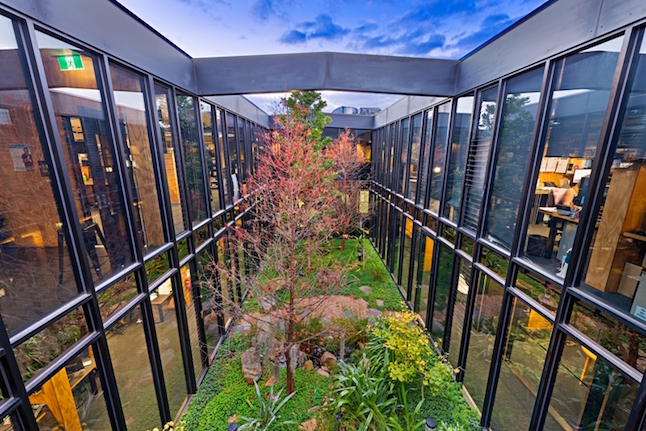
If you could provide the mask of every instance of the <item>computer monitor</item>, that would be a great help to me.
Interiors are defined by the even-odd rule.
[[[574,198],[573,203],[578,206],[582,206],[585,200],[585,195],[586,195],[590,178],[588,175],[587,177],[582,177],[579,183],[579,190],[578,195]]]

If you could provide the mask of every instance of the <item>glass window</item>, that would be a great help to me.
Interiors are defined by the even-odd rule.
[[[534,299],[554,314],[556,313],[560,299],[561,290],[559,286],[555,286],[548,282],[542,277],[538,275],[521,268],[519,269],[515,285],[519,289],[529,296]]]
[[[410,118],[407,118],[401,121],[400,136],[400,147],[399,151],[400,155],[397,165],[399,181],[394,188],[394,192],[400,193],[404,195],[406,191],[406,184],[409,172],[409,166],[408,161],[410,137],[409,138],[410,128]]]
[[[479,102],[478,119],[469,149],[466,167],[464,223],[465,227],[474,231],[477,227],[481,213],[482,198],[487,179],[487,166],[489,158],[496,106],[498,87],[495,86],[479,93]]]
[[[554,421],[547,420],[543,430],[559,431],[563,429],[562,423],[576,430],[623,430],[635,399],[638,387],[609,366],[606,362],[571,338],[567,337],[558,369],[548,412],[548,416],[552,416]]]
[[[459,271],[458,270],[457,284],[455,288],[452,319],[450,332],[448,357],[451,364],[457,368],[459,358],[466,313],[467,302],[470,288],[472,267],[470,263],[463,259],[459,259],[458,265]],[[439,258],[442,259],[442,254]]]
[[[33,377],[43,368],[59,356],[68,348],[89,332],[88,328],[82,308],[77,308],[39,332],[13,349],[23,380],[26,381]]]
[[[473,105],[473,96],[462,97],[457,100],[456,113],[453,121],[449,159],[446,189],[446,201],[444,204],[444,216],[454,223],[458,222],[461,206],[461,201],[468,144],[468,138],[471,120]]]
[[[230,168],[234,202],[240,198],[239,179],[239,171],[237,151],[236,132],[236,116],[228,113],[226,114],[227,140],[227,145],[229,153]]]
[[[224,313],[223,313],[225,325],[227,328],[232,318],[233,304],[235,304],[235,288],[227,275],[231,270],[230,266],[232,261],[229,259],[230,253],[228,243],[228,235],[224,235],[217,243],[218,255],[219,278],[220,282],[223,307]]]
[[[217,156],[214,138],[214,128],[212,118],[212,106],[200,100],[200,109],[204,134],[204,141],[207,152],[206,157],[207,173],[207,177],[209,184],[208,188],[211,201],[211,210],[214,213],[221,209],[219,191],[217,169]]]
[[[147,119],[147,110],[143,77],[118,66],[110,65],[111,78],[118,115],[119,128],[126,151],[126,166],[131,179],[134,210],[137,222],[138,235],[144,248],[146,254],[153,251],[165,243],[153,164],[152,145]]]
[[[217,285],[217,277],[216,264],[208,250],[204,250],[198,255],[197,266],[198,286],[200,299],[202,306],[202,318],[204,326],[206,338],[206,354],[211,355],[220,338],[220,332],[218,315],[220,308],[219,304],[221,299],[217,297],[216,293]]]
[[[489,374],[501,307],[504,288],[484,273],[479,273],[477,282],[475,302],[470,331],[469,345],[467,352],[467,360],[465,370],[464,384],[479,409],[483,409],[484,398]]]
[[[145,263],[145,267],[148,284],[149,285],[151,284],[170,269],[170,266],[168,252],[164,252],[164,253],[154,258],[149,260]]]
[[[109,419],[92,346],[88,348],[73,358],[69,363],[29,396],[29,400],[37,420],[39,430],[45,431],[52,430],[83,430],[83,424],[92,424],[92,429],[99,431],[108,431],[112,429]]]
[[[218,144],[220,161],[220,165],[222,176],[222,189],[225,202],[226,205],[223,205],[222,208],[232,204],[229,186],[230,182],[229,181],[230,175],[228,161],[226,152],[227,144],[224,139],[224,131],[226,131],[226,126],[224,123],[224,114],[220,109],[216,109],[216,117],[218,140]]]
[[[460,250],[461,250],[470,256],[473,256],[473,254],[475,243],[474,239],[465,235],[462,235],[460,243]]]
[[[246,179],[248,172],[245,154],[246,156],[246,135],[245,126],[246,120],[237,116],[238,140],[240,179],[241,184]]]
[[[559,60],[554,65],[555,69],[548,109],[549,115],[543,140],[541,165],[535,192],[524,251],[526,258],[550,273],[562,278],[565,276],[569,262],[570,251],[577,233],[579,221],[578,214],[589,190],[588,184],[616,67],[623,40],[622,36]],[[603,253],[609,246],[598,244],[593,249],[592,269],[599,267],[598,261],[607,269],[599,272],[599,276],[590,273],[587,278],[589,286],[597,285],[599,290],[604,290],[611,266],[606,264],[612,257]],[[627,183],[615,190],[620,190],[621,200],[626,196]],[[621,224],[613,217],[611,229],[620,229]],[[603,226],[608,228],[608,222],[600,223],[599,229]]]
[[[436,280],[431,331],[431,335],[436,343],[441,347],[444,340],[445,330],[447,323],[447,312],[449,304],[449,295],[451,288],[453,265],[453,258],[454,254],[451,248],[442,243],[439,243],[439,249],[438,262],[437,266],[438,270]],[[427,252],[428,250],[428,241],[427,243]]]
[[[195,103],[193,98],[189,96],[177,94],[177,105],[185,167],[187,187],[189,196],[188,200],[193,223],[197,223],[207,218],[204,182],[202,171],[201,158],[202,151],[199,139],[195,109]]]
[[[441,230],[441,236],[453,244],[455,244],[456,238],[457,233],[455,229],[451,227],[446,225],[442,225]]]
[[[409,291],[409,278],[411,261],[413,230],[414,224],[412,220],[404,216],[403,242],[402,255],[401,274],[399,278],[401,287],[405,295],[406,299],[410,301],[412,299],[408,293]]]
[[[495,396],[492,417],[491,428],[497,430],[528,430],[531,418],[548,348],[552,329],[552,324],[527,304],[514,297],[511,313],[511,319],[504,343],[502,364]],[[546,428],[553,429],[558,429],[553,416],[548,414],[546,420]]]
[[[196,312],[196,306],[193,299],[194,295],[192,283],[193,283],[192,272],[190,266],[187,264],[181,268],[181,279],[184,297],[185,307],[188,325],[191,350],[194,369],[196,379],[198,378],[203,368],[202,356],[201,351],[203,346],[201,345]]]
[[[392,273],[396,275],[400,273],[398,271],[399,267],[399,262],[401,238],[402,233],[403,215],[400,211],[394,211],[393,216],[393,226],[394,224],[392,247]]]
[[[61,139],[66,164],[75,198],[76,209],[83,233],[84,246],[92,268],[92,274],[95,282],[120,270],[133,261],[125,214],[123,197],[120,192],[122,185],[114,162],[122,155],[116,153],[113,142],[108,135],[108,126],[105,119],[101,93],[97,84],[93,58],[87,53],[71,45],[40,32],[36,32],[37,39]]]
[[[509,264],[509,259],[483,246],[480,258],[480,262],[485,266],[504,279],[506,277]]]
[[[422,148],[422,154],[420,162],[420,170],[418,192],[416,203],[424,206],[426,193],[428,177],[428,174],[430,167],[431,142],[433,126],[433,108],[426,112],[425,120],[424,137]]]
[[[542,84],[543,68],[538,68],[511,79],[507,82],[503,102],[501,128],[498,133],[497,156],[495,164],[495,171],[485,228],[486,235],[489,240],[510,250],[514,233],[520,200],[527,170],[527,163],[532,145],[533,129],[535,121],[537,106]]]
[[[610,316],[583,302],[575,302],[569,323],[574,327],[611,352],[628,364],[643,374],[646,370],[646,365],[643,358],[646,357],[646,337]]]
[[[60,203],[49,176],[51,163],[46,145],[41,142],[31,102],[33,94],[22,68],[23,53],[18,47],[11,20],[0,15],[0,75],[2,79],[0,87],[0,283],[2,295],[0,299],[1,314],[10,336],[40,316],[68,301],[78,293],[72,262],[68,252],[66,230],[59,215]]]
[[[443,184],[444,168],[447,146],[448,132],[451,106],[450,102],[440,105],[437,109],[437,115],[435,121],[435,132],[433,142],[433,149],[432,158],[429,162],[430,176],[430,199],[427,207],[434,213],[439,213],[442,190]]]
[[[171,278],[169,278],[150,294],[156,333],[160,353],[167,396],[172,417],[176,416],[183,404],[187,394],[187,390],[179,336],[177,319],[175,309],[175,301],[173,297],[173,288]]]
[[[419,161],[422,137],[421,135],[422,129],[422,114],[418,114],[413,117],[412,124],[412,133],[411,148],[409,169],[408,190],[408,198],[414,202],[415,201],[418,182],[419,170]]]
[[[644,39],[639,50],[636,72],[631,85],[624,116],[616,139],[617,143],[611,155],[612,163],[609,174],[601,184],[604,188],[602,208],[596,218],[597,224],[588,254],[585,275],[581,281],[581,287],[609,304],[646,322],[646,274],[643,269],[646,265],[646,202],[644,198],[646,191],[646,89],[643,84],[646,79],[646,39]],[[588,179],[583,178],[579,190]]]
[[[162,423],[158,411],[158,404],[152,374],[146,340],[143,328],[140,308],[138,306],[129,312],[106,332],[107,341],[126,424],[129,430],[134,431],[152,429]],[[167,360],[167,357],[162,357],[162,361]]]
[[[434,242],[432,238],[426,235],[421,235],[417,241],[419,245],[419,259],[418,263],[419,267],[417,272],[420,274],[419,283],[419,287],[416,292],[415,303],[415,308],[427,328],[428,326],[427,317],[431,278],[433,259],[433,248]]]
[[[178,174],[178,168],[180,165],[179,148],[178,150],[177,140],[171,118],[171,111],[169,108],[170,95],[170,90],[159,86],[155,86],[155,92],[156,104],[158,115],[159,126],[163,142],[163,152],[167,183],[175,232],[176,235],[184,231],[186,228],[184,217],[184,208],[182,192],[180,186],[181,178]]]
[[[136,280],[134,274],[130,274],[123,279],[104,289],[97,293],[97,298],[99,305],[101,316],[104,321],[112,315],[126,306],[130,300],[138,294]]]

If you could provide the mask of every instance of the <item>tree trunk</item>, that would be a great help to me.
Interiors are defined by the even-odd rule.
[[[288,326],[287,335],[287,339],[286,348],[284,349],[284,353],[286,360],[286,382],[287,394],[291,394],[295,391],[295,387],[294,372],[292,371],[291,360],[291,355],[289,354],[289,350],[293,344],[294,322],[292,316],[290,315]]]

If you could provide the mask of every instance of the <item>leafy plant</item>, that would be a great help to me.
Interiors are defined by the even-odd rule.
[[[401,409],[400,416],[403,420],[405,427],[402,426],[397,418],[391,416],[389,419],[397,431],[415,431],[420,429],[424,426],[425,422],[424,420],[415,421],[419,416],[420,411],[423,404],[423,400],[419,401],[415,408],[411,411],[407,400],[406,391],[403,383],[400,383],[399,388],[400,389],[399,394],[401,404],[400,407]]]
[[[254,382],[259,406],[258,414],[255,418],[243,417],[241,418],[246,422],[239,427],[239,430],[269,430],[273,423],[278,420],[278,411],[294,396],[296,392],[293,392],[286,397],[281,402],[280,399],[284,388],[281,389],[275,397],[273,393],[274,385],[271,386],[269,396],[267,400],[263,397],[257,383]],[[285,421],[276,423],[275,425],[280,425],[293,424],[293,421]],[[250,401],[246,400],[250,407],[253,407]]]
[[[364,431],[368,430],[385,431],[394,429],[388,417],[395,411],[397,399],[394,393],[394,383],[389,379],[387,370],[383,367],[371,365],[365,356],[359,365],[339,363],[340,371],[336,379],[337,389],[333,392],[336,397],[332,405],[333,409],[342,412],[342,420],[351,425],[353,429]]]

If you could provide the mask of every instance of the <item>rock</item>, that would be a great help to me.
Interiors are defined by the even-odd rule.
[[[313,418],[309,420],[304,422],[299,425],[298,429],[304,431],[315,431],[318,429],[318,425],[316,419],[317,418]]]
[[[333,354],[329,352],[325,352],[321,357],[321,362],[327,366],[329,367],[335,364],[336,362],[336,358]]]
[[[329,370],[327,366],[323,365],[319,368],[322,370],[326,372],[329,372]]]
[[[376,305],[379,307],[384,307],[384,301],[379,299],[376,299]]]
[[[251,347],[241,354],[242,372],[245,380],[248,384],[252,384],[258,381],[262,375],[262,369],[259,355],[255,347]]]
[[[329,377],[329,373],[324,370],[320,368],[318,369],[317,370],[317,374],[318,374],[324,377]]]
[[[264,316],[258,320],[257,323],[257,329],[259,333],[265,332],[272,333],[273,335],[271,317],[269,316]]]
[[[303,366],[303,370],[308,371],[310,371],[314,369],[314,366],[312,361],[311,360],[307,360],[304,364]]]
[[[313,406],[315,407],[311,407],[307,412],[309,413],[313,413],[317,411],[318,411],[319,407],[320,406]]]
[[[369,308],[367,311],[366,315],[369,317],[380,317],[382,314],[383,313],[379,310],[374,308]]]
[[[303,364],[302,357],[303,359],[303,354],[299,349],[297,345],[292,345],[288,352],[289,357],[290,361],[290,368],[293,373],[297,367],[298,366]]]
[[[271,311],[275,306],[276,304],[274,298],[268,297],[264,296],[266,297],[261,297],[258,301],[259,304],[264,311],[267,312]]]
[[[321,319],[321,324],[325,327],[326,327],[332,324],[331,320],[327,317],[323,316]]]
[[[346,319],[351,320],[356,320],[357,318],[356,314],[353,310],[349,309],[344,309],[346,310],[343,310],[342,314]]]
[[[372,292],[372,290],[370,286],[365,285],[358,288],[366,294],[370,295]]]

